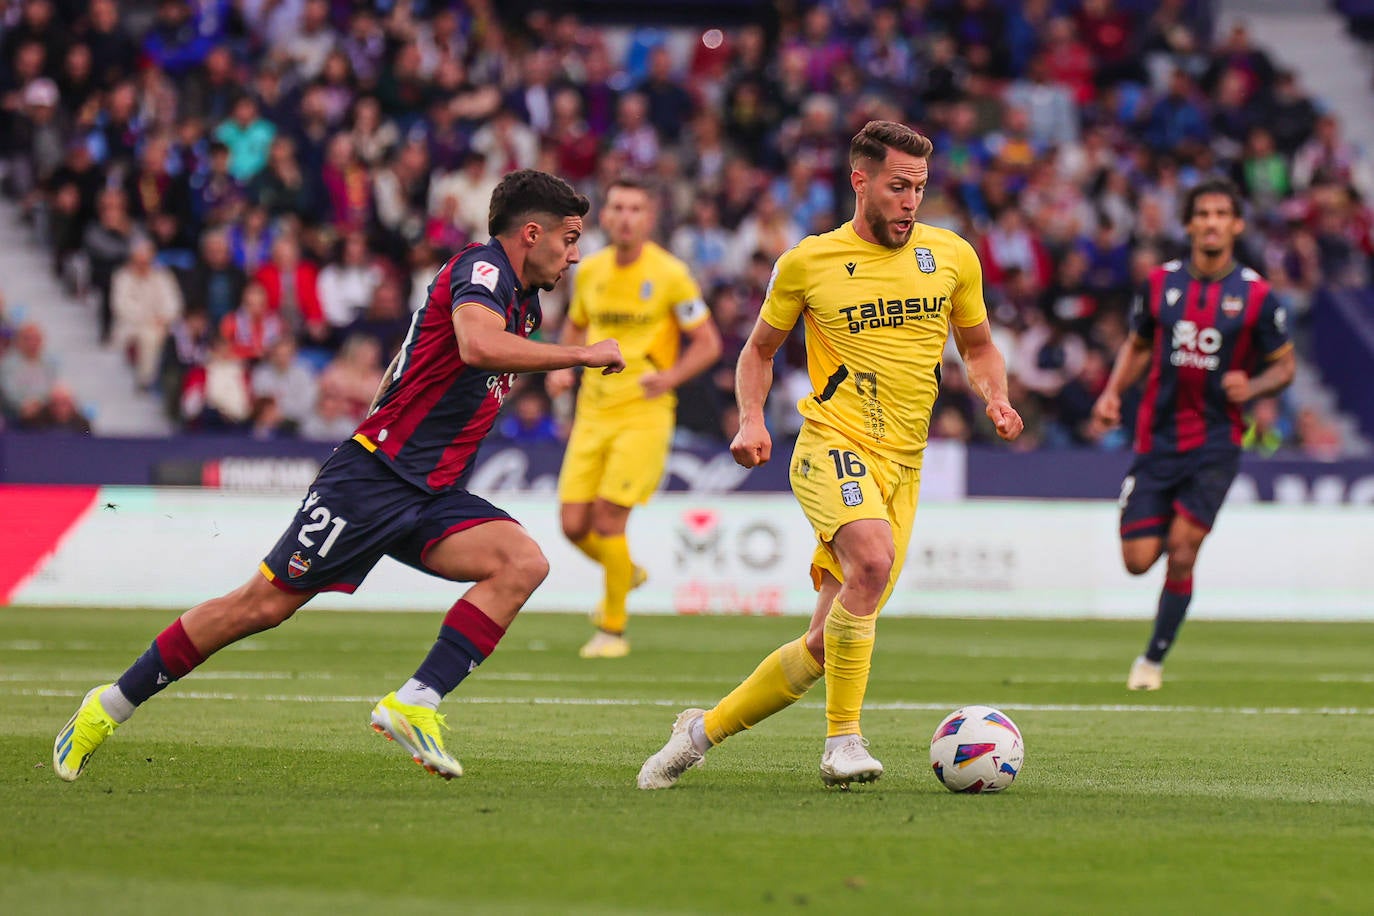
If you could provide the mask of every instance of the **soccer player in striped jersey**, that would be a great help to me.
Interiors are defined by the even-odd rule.
[[[380,389],[370,414],[325,463],[279,541],[244,586],[185,611],[115,683],[93,688],[55,741],[53,763],[59,778],[74,781],[104,740],[141,704],[232,642],[281,624],[320,591],[353,592],[383,555],[449,581],[474,583],[448,611],[436,642],[411,679],[377,703],[370,717],[375,730],[398,743],[428,771],[447,779],[463,774],[460,764],[444,747],[437,705],[491,653],[526,600],[544,579],[549,567],[539,547],[508,514],[464,488],[477,447],[490,430],[517,373],[583,366],[618,373],[625,365],[613,338],[575,347],[528,340],[541,321],[538,290],[550,290],[579,257],[578,242],[589,201],[558,177],[526,169],[507,175],[493,192],[489,212],[490,242],[469,246],[440,268]]]
[[[1144,375],[1145,385],[1136,428],[1135,459],[1122,486],[1120,536],[1125,567],[1133,576],[1145,573],[1165,554],[1167,567],[1150,641],[1130,669],[1126,686],[1135,690],[1154,690],[1162,686],[1162,663],[1176,638],[1193,594],[1193,572],[1200,547],[1212,528],[1239,465],[1245,403],[1282,391],[1293,379],[1297,362],[1288,335],[1286,310],[1258,272],[1235,263],[1235,242],[1244,230],[1240,194],[1230,182],[1218,179],[1200,182],[1186,194],[1182,217],[1192,246],[1187,262],[1171,261],[1154,270],[1132,306],[1131,333],[1118,354],[1107,384],[1094,407],[1094,419],[1107,429],[1120,423],[1122,394]]]

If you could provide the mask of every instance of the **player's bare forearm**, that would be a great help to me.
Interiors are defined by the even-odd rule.
[[[955,341],[965,366],[965,372],[971,387],[987,404],[999,399],[1004,402],[1008,400],[1008,382],[1004,358],[992,340],[990,326],[985,319],[981,324],[965,328],[954,327]]]
[[[1119,350],[1107,382],[1105,390],[1119,396],[1137,382],[1144,374],[1150,362],[1151,351],[1149,342],[1133,333],[1122,345]]]
[[[453,320],[461,358],[466,365],[481,369],[509,372],[543,372],[580,366],[603,368],[608,373],[624,370],[624,362],[616,342],[608,339],[589,345],[572,346],[530,340],[506,331],[503,319],[491,310],[479,305],[459,307],[454,313]]]
[[[1023,420],[1010,404],[1005,360],[993,341],[989,322],[985,319],[974,327],[954,327],[955,340],[963,359],[970,386],[982,397],[986,404],[986,414],[993,423],[999,437],[1006,441],[1012,441],[1019,437],[1024,427]]]
[[[773,359],[788,334],[787,330],[778,329],[759,318],[738,359],[736,371],[736,395],[741,423],[748,421],[762,422],[765,403],[773,382]]]
[[[367,414],[371,415],[378,407],[384,394],[393,381],[395,372],[400,361],[402,350],[398,351],[384,373],[380,384],[368,409]]]
[[[1291,346],[1272,359],[1263,371],[1252,377],[1240,371],[1228,372],[1222,379],[1222,386],[1230,400],[1236,403],[1242,403],[1276,394],[1291,384],[1296,373],[1296,358]]]
[[[1259,398],[1276,394],[1289,386],[1295,378],[1297,364],[1296,357],[1293,350],[1290,348],[1271,362],[1267,368],[1250,380],[1251,398]]]
[[[987,404],[997,400],[1008,401],[1008,383],[1004,357],[990,341],[985,344],[971,347],[963,355],[967,377],[972,388]]]
[[[718,329],[713,320],[708,320],[688,334],[688,343],[677,362],[665,373],[672,387],[677,387],[700,374],[715,365],[722,351],[721,337]]]

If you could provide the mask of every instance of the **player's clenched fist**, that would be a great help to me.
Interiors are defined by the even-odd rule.
[[[1000,438],[1006,441],[1013,441],[1020,435],[1024,428],[1024,423],[1018,412],[1006,400],[994,399],[987,404],[986,413],[993,423]]]
[[[1102,430],[1112,429],[1119,425],[1121,404],[1120,396],[1111,390],[1105,390],[1099,397],[1092,408],[1092,418],[1095,424]]]
[[[1221,386],[1229,401],[1238,404],[1243,404],[1252,399],[1250,380],[1249,376],[1243,371],[1231,371],[1224,374],[1221,381]]]
[[[732,455],[738,464],[746,468],[752,468],[766,463],[771,458],[771,437],[763,423],[759,422],[743,422],[730,447]]]
[[[583,364],[590,368],[602,367],[605,375],[617,373],[623,370],[626,364],[616,340],[609,338],[597,342],[586,347],[586,355]]]

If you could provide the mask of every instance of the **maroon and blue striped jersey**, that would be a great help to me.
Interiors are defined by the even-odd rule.
[[[414,315],[391,380],[375,410],[359,425],[353,438],[388,464],[398,476],[433,493],[466,481],[479,445],[491,429],[516,375],[466,365],[461,358],[452,315],[462,307],[486,307],[504,318],[507,332],[526,338],[539,326],[542,316],[536,289],[522,289],[501,244],[493,239],[488,244],[472,244],[444,264],[430,285],[425,303]]]
[[[1221,278],[1209,279],[1194,276],[1181,261],[1171,261],[1154,270],[1135,300],[1131,317],[1132,332],[1152,345],[1152,357],[1137,421],[1135,450],[1140,453],[1180,453],[1205,447],[1239,450],[1243,433],[1242,406],[1229,401],[1220,382],[1225,373],[1237,369],[1253,376],[1264,363],[1280,356],[1290,347],[1286,312],[1267,282],[1251,268],[1235,267]]]

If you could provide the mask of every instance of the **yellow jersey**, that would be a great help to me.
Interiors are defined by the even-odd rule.
[[[639,380],[642,376],[670,368],[678,358],[682,333],[697,328],[710,317],[699,288],[684,263],[659,246],[648,241],[635,261],[625,266],[617,264],[613,246],[588,256],[577,269],[568,315],[573,324],[586,330],[588,342],[614,337],[618,342],[627,366],[623,372],[611,375],[589,370],[583,374],[576,413],[599,412],[644,404],[672,412],[677,402],[672,392],[646,402]]]
[[[807,369],[814,392],[797,404],[802,417],[833,428],[857,443],[899,463],[915,466],[926,443],[930,419],[939,388],[939,367],[952,322],[959,327],[973,327],[986,319],[980,263],[970,243],[947,229],[917,223],[908,242],[897,250],[861,239],[850,221],[830,232],[805,238],[777,260],[761,312],[762,319],[779,330],[791,330],[801,316],[806,332]]]

